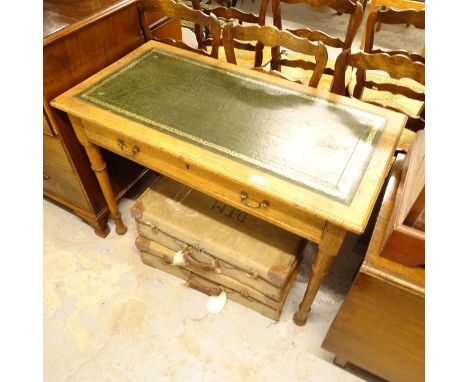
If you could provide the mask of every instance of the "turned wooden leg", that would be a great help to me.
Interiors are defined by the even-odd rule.
[[[72,116],[69,116],[71,122],[73,126],[78,139],[85,149],[91,164],[91,169],[94,171],[104,196],[112,218],[116,225],[116,232],[121,235],[127,233],[127,228],[122,221],[120,212],[119,212],[110,181],[108,173],[106,169],[106,164],[104,161],[99,147],[89,141],[84,131],[82,123],[80,119]]]
[[[308,282],[307,288],[302,301],[297,312],[295,313],[293,318],[295,323],[300,326],[304,325],[306,323],[308,314],[323,279],[326,275],[329,269],[340,249],[346,233],[346,230],[328,223],[327,222],[319,244],[317,256],[312,265],[312,272]]]
[[[85,148],[91,163],[91,168],[95,173],[103,193],[112,218],[116,225],[116,232],[121,235],[127,233],[127,228],[122,221],[120,212],[119,212],[106,168],[106,164],[103,160],[99,147],[91,143]]]

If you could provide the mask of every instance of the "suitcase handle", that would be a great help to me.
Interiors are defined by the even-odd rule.
[[[220,287],[210,287],[203,285],[199,282],[197,280],[193,280],[191,276],[191,274],[186,282],[186,285],[203,293],[210,296],[219,296],[221,293],[223,289]]]
[[[183,256],[185,261],[191,266],[198,269],[205,270],[215,270],[217,267],[217,265],[212,263],[201,262],[191,256],[191,254],[187,252],[185,252]]]

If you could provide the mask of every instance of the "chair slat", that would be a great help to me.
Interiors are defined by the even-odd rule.
[[[366,71],[382,71],[386,73],[393,79],[397,80],[407,78],[417,82],[421,85],[425,85],[425,67],[424,63],[412,61],[410,58],[404,55],[392,55],[385,53],[370,53],[360,52],[351,54],[349,49],[342,52],[337,58],[335,68],[335,73],[332,86],[332,92],[341,95],[346,95],[345,76],[346,70],[348,66],[356,69],[356,84],[351,96],[355,98],[361,99],[366,88],[379,91],[387,91],[393,94],[397,94],[402,95],[408,98],[423,102],[425,101],[425,94],[417,91],[406,85],[401,80],[399,83],[366,81]],[[368,99],[364,99],[364,101],[406,114],[408,117],[406,128],[416,131],[424,128],[425,124],[424,113],[424,103],[420,115],[410,115],[404,110],[393,105],[385,105],[377,101]]]
[[[306,55],[311,57],[311,59],[315,58],[315,69],[309,81],[309,86],[317,87],[327,63],[328,57],[325,45],[321,42],[313,43],[307,39],[296,36],[287,31],[281,31],[277,28],[272,26],[236,26],[228,26],[224,29],[223,38],[227,61],[232,63],[237,64],[235,55],[234,46],[235,41],[256,41],[264,46],[273,47],[283,47],[292,51]],[[254,67],[259,67],[260,65],[254,64]]]
[[[273,23],[278,29],[282,29],[281,4],[306,4],[313,8],[329,8],[334,10],[339,15],[348,14],[349,18],[345,36],[332,36],[324,31],[307,28],[287,30],[298,36],[307,38],[312,42],[320,41],[327,46],[344,50],[350,48],[356,35],[362,21],[364,12],[362,0],[272,0]],[[280,61],[280,51],[276,48],[272,48],[272,68],[281,71]],[[333,74],[333,68],[327,68],[327,72]]]
[[[207,15],[200,10],[194,9],[182,4],[177,3],[171,0],[142,0],[139,2],[140,18],[144,32],[145,39],[151,39],[152,37],[145,19],[145,12],[153,11],[160,12],[172,19],[179,19],[192,22],[197,26],[208,28],[212,37],[212,44],[211,54],[207,53],[204,47],[200,29],[197,29],[199,33],[195,33],[197,38],[198,45],[198,49],[191,46],[182,41],[176,41],[172,39],[160,39],[154,38],[155,40],[208,56],[218,58],[218,53],[221,40],[221,28],[218,18],[213,14]]]
[[[374,48],[375,33],[379,24],[400,25],[411,25],[419,29],[425,29],[425,10],[406,9],[402,10],[387,8],[385,9],[381,9],[370,13],[367,19],[365,30],[364,45],[364,51],[368,53],[375,53],[384,52],[392,55],[399,54],[405,55],[416,61],[424,62],[424,58],[421,55],[401,49],[397,51],[393,50],[378,48]]]

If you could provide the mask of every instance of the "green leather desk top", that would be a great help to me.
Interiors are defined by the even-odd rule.
[[[387,122],[386,117],[355,109],[250,77],[155,49],[151,49],[134,61],[90,87],[76,97],[147,126],[172,135],[220,154],[245,163],[302,186],[325,194],[346,204],[350,204],[369,161],[377,141]]]

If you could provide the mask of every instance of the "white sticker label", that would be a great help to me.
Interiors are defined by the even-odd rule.
[[[175,253],[172,263],[172,265],[181,266],[185,266],[186,264],[186,262],[184,258],[184,254],[182,250]]]
[[[211,313],[215,314],[221,312],[226,304],[227,300],[227,296],[224,290],[222,290],[222,292],[217,296],[210,296],[207,303],[207,310]]]
[[[255,182],[255,183],[263,185],[265,183],[266,179],[260,176],[253,174],[253,176],[252,174],[250,178],[251,180],[251,181]]]

